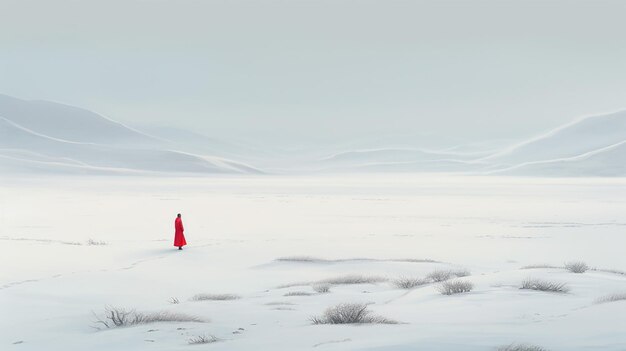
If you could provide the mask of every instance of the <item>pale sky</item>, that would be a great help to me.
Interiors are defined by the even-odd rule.
[[[489,0],[484,1],[310,0],[103,0],[0,0],[0,93],[28,99],[46,99],[84,107],[131,125],[176,125],[226,139],[234,137],[253,137],[274,142],[295,143],[305,140],[342,140],[369,135],[389,136],[419,134],[447,135],[473,140],[516,137],[537,133],[584,115],[626,109],[626,1],[523,1]]]

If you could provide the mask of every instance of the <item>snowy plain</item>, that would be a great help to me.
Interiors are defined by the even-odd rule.
[[[104,177],[55,176],[3,177],[0,183],[0,240],[2,244],[0,283],[0,350],[418,350],[492,350],[511,343],[532,343],[550,350],[626,350],[626,301],[595,303],[602,296],[626,292],[626,219],[626,178],[527,178],[484,176],[388,174],[312,176]],[[167,311],[197,316],[205,322],[159,323],[107,329],[95,322],[108,305],[146,312]],[[372,313],[401,322],[397,324],[312,325],[310,318],[339,303],[367,303]],[[473,291],[450,296],[440,295],[435,282],[407,290],[393,286],[398,277],[424,277],[434,270],[470,270],[471,274],[461,279],[474,283]],[[329,293],[316,293],[308,283],[347,275],[373,276],[390,280],[371,284],[331,285]],[[569,293],[553,293],[518,289],[527,277],[567,283]],[[182,212],[189,245],[181,252],[172,247],[174,215]],[[561,268],[566,261],[583,260],[593,269],[578,275]],[[239,295],[240,299],[219,301],[191,301],[199,293]],[[188,345],[189,339],[201,335],[213,335],[221,341],[203,345]],[[291,292],[306,292],[306,296],[283,296]],[[547,265],[553,268],[523,268],[529,265]]]

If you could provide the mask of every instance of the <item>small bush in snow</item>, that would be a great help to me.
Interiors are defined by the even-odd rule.
[[[106,245],[108,244],[104,241],[97,241],[93,239],[89,238],[91,239],[88,239],[87,244],[89,246],[101,246]]]
[[[95,317],[97,318],[95,322],[104,326],[107,328],[131,326],[136,325],[160,322],[204,322],[206,321],[198,317],[185,314],[165,311],[155,312],[138,312],[134,309],[128,310],[123,308],[107,307],[105,310],[103,317]]]
[[[398,322],[382,317],[372,315],[368,309],[366,304],[354,303],[344,303],[328,308],[323,315],[310,318],[311,322],[314,324],[363,324],[367,323],[380,324],[397,324]]]
[[[427,284],[430,282],[429,280],[420,278],[410,277],[401,277],[391,282],[393,283],[392,284],[398,288],[403,289],[410,289]]]
[[[434,282],[440,282],[451,279],[457,277],[462,277],[469,276],[470,272],[466,270],[437,270],[428,274],[426,277]]]
[[[437,270],[432,272],[427,275],[427,278],[431,280],[431,281],[438,282],[444,281],[450,279],[452,276],[450,271],[441,270]]]
[[[189,339],[188,342],[190,345],[205,344],[213,343],[218,341],[220,340],[216,337],[212,335],[198,335],[200,336],[196,336]]]
[[[194,301],[217,301],[236,300],[241,298],[240,296],[233,294],[210,294],[200,293],[202,294],[197,294],[192,297],[191,300]]]
[[[170,298],[169,302],[172,304],[179,304],[180,302],[181,301],[177,298],[175,297],[171,297],[173,298]]]
[[[545,348],[538,346],[526,344],[512,344],[503,346],[497,348],[497,351],[548,351]]]
[[[617,293],[619,294],[614,294],[601,297],[596,300],[595,303],[604,303],[620,301],[626,301],[626,293]]]
[[[441,283],[438,287],[439,292],[444,295],[450,295],[462,293],[469,292],[473,289],[473,285],[470,281],[456,280],[451,281],[445,281]]]
[[[530,278],[523,281],[521,285],[520,289],[525,289],[541,291],[548,292],[566,293],[569,291],[569,287],[564,283],[548,281],[537,279],[530,279]]]
[[[327,284],[321,283],[323,284],[317,284],[313,285],[313,289],[318,293],[326,293],[330,292],[330,284],[325,283]]]
[[[586,272],[589,268],[586,263],[585,263],[581,261],[575,261],[571,262],[565,263],[564,267],[569,271],[573,273],[582,273]]]

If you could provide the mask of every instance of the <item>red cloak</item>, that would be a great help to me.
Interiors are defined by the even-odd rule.
[[[175,220],[175,231],[174,246],[179,247],[185,246],[187,244],[184,235],[184,229],[182,221],[182,219],[177,217]]]

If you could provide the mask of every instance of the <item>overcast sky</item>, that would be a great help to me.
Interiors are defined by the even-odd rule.
[[[289,142],[353,138],[357,136],[423,134],[450,135],[471,140],[526,136],[581,116],[626,108],[626,1],[518,1],[496,0],[491,1],[301,0],[141,0],[72,1],[66,0],[0,0],[0,93],[28,99],[47,99],[84,107],[129,124],[177,125],[223,138],[256,136],[268,140]]]

